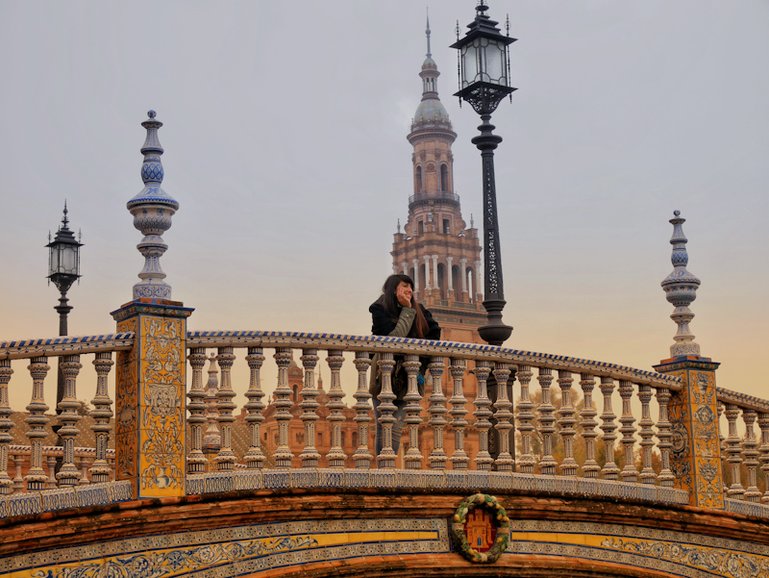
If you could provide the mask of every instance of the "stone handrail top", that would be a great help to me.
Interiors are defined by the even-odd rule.
[[[748,409],[763,413],[769,413],[769,401],[765,400],[746,394],[729,390],[721,387],[716,388],[718,401],[725,404],[734,404],[744,409]]]
[[[189,331],[187,337],[187,347],[222,347],[227,346],[250,347],[283,347],[329,349],[348,351],[369,351],[373,350],[404,354],[441,355],[467,359],[478,359],[572,371],[578,373],[586,373],[597,377],[604,376],[677,390],[681,388],[680,378],[672,376],[610,363],[560,355],[525,351],[491,345],[371,335],[363,336],[321,332],[277,331]]]
[[[280,331],[255,331],[191,331],[187,333],[187,347],[282,347],[331,349],[355,352],[376,350],[403,354],[442,355],[465,359],[480,359],[583,373],[598,377],[608,377],[677,390],[681,387],[679,378],[646,370],[637,369],[612,363],[554,354],[533,352],[491,345],[370,335],[366,336],[318,332]],[[38,356],[57,356],[131,349],[134,338],[132,331],[112,334],[0,341],[0,359],[23,359]]]
[[[51,338],[13,340],[0,342],[0,359],[25,359],[40,356],[59,356],[77,354],[93,353],[131,349],[135,336],[133,332],[120,332],[122,333],[87,336],[66,336]]]

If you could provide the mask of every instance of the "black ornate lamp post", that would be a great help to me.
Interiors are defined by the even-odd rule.
[[[49,242],[46,246],[49,250],[49,272],[48,276],[49,282],[53,282],[60,292],[59,304],[53,308],[59,313],[59,337],[68,335],[67,317],[72,308],[68,303],[67,293],[74,282],[80,278],[80,248],[83,244],[76,238],[68,226],[68,211],[65,201],[62,222],[52,241],[49,233]],[[57,406],[63,397],[63,377],[59,371],[59,378],[57,384]]]
[[[459,40],[459,29],[457,28],[458,41],[450,47],[458,49],[459,91],[454,95],[469,103],[480,116],[482,123],[478,128],[481,134],[471,139],[482,155],[483,192],[484,276],[484,307],[487,312],[487,324],[479,328],[479,334],[488,344],[501,345],[510,335],[513,328],[502,323],[502,311],[505,305],[497,211],[493,154],[502,138],[492,133],[494,127],[490,122],[491,116],[502,99],[517,89],[509,85],[509,46],[515,39],[501,34],[496,21],[491,20],[485,13],[488,7],[480,0],[474,21],[469,24],[467,34]]]

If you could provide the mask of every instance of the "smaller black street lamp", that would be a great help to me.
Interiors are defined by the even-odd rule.
[[[459,91],[454,95],[469,103],[480,117],[483,123],[478,127],[481,134],[470,141],[481,151],[483,184],[484,283],[484,307],[487,313],[487,324],[479,328],[479,334],[488,344],[501,345],[510,335],[513,328],[502,323],[502,311],[505,306],[497,209],[493,155],[502,138],[492,132],[495,127],[490,123],[491,116],[502,99],[509,95],[516,89],[509,84],[509,47],[516,39],[501,34],[496,21],[491,20],[485,13],[488,7],[480,0],[474,21],[469,24],[467,34],[460,40],[457,26],[457,42],[450,46],[458,50]]]
[[[65,202],[63,213],[62,223],[52,240],[49,232],[49,242],[46,246],[49,250],[49,272],[48,276],[49,282],[53,282],[60,292],[59,304],[53,308],[59,313],[59,337],[68,335],[67,317],[72,308],[68,303],[67,293],[74,282],[80,278],[80,247],[83,246],[68,227],[68,210]],[[57,408],[63,397],[64,390],[63,375],[59,369],[57,384]]]
[[[67,315],[72,310],[72,306],[68,305],[67,293],[74,282],[80,278],[80,247],[84,245],[77,240],[68,226],[68,210],[65,202],[63,213],[62,223],[51,242],[49,233],[49,242],[46,246],[49,250],[49,272],[48,276],[49,282],[53,282],[60,292],[59,304],[53,308],[59,313],[59,337],[68,335],[67,320]]]

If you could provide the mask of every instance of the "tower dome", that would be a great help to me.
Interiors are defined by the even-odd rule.
[[[432,59],[430,44],[430,28],[428,19],[426,28],[427,52],[419,75],[422,79],[423,85],[422,99],[416,110],[411,127],[412,132],[427,129],[442,129],[453,134],[451,122],[448,113],[439,98],[437,87],[437,80],[440,74],[436,62]]]

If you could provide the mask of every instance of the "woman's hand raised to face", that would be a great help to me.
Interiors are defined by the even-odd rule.
[[[412,287],[408,283],[401,281],[397,287],[395,292],[398,303],[403,307],[412,307],[412,295],[413,291]]]

